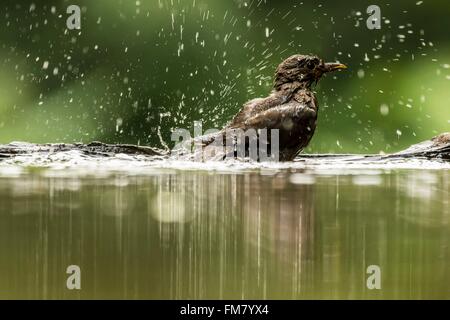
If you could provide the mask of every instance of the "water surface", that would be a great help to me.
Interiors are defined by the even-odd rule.
[[[0,170],[0,298],[53,299],[61,298],[206,299],[216,298],[247,299],[424,298],[450,298],[450,172],[445,163],[409,161],[398,166],[361,164],[341,166],[324,161],[264,165],[252,164],[175,164],[166,161],[155,166],[136,159],[118,158],[102,165],[88,159],[79,159],[73,164],[73,153],[43,169],[44,160],[34,167],[27,163],[2,162]],[[66,285],[66,267],[77,264],[81,269],[81,290],[67,290]],[[381,269],[381,290],[369,290],[366,286],[366,267],[377,264]]]

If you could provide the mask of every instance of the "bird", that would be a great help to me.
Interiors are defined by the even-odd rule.
[[[214,146],[212,154],[217,158],[217,156],[229,156],[230,152],[236,156],[236,147],[218,152],[216,148],[231,144],[226,144],[227,139],[233,138],[233,132],[246,132],[251,129],[258,133],[261,129],[273,130],[278,128],[278,161],[292,161],[310,142],[314,134],[317,124],[319,105],[315,93],[312,88],[324,74],[339,70],[347,69],[347,66],[339,62],[326,63],[316,55],[309,55],[295,54],[286,59],[276,68],[273,89],[267,97],[253,99],[244,104],[242,108],[220,132],[199,137],[195,139],[201,146],[203,151],[206,147]],[[245,156],[249,156],[249,146],[245,141]],[[270,149],[271,140],[269,135],[267,141]]]

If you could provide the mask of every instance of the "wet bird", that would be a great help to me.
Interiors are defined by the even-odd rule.
[[[316,56],[303,55],[297,54],[286,59],[276,68],[274,87],[270,95],[265,98],[258,98],[247,102],[231,121],[219,134],[201,137],[203,146],[207,146],[219,137],[224,137],[226,131],[231,132],[238,129],[245,131],[252,129],[256,130],[265,129],[279,129],[279,161],[291,161],[308,145],[315,131],[318,113],[318,104],[315,94],[312,90],[312,86],[318,82],[324,73],[348,68],[342,63],[326,63]]]

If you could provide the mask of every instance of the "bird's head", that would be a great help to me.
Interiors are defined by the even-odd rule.
[[[300,83],[302,87],[309,88],[320,79],[323,74],[329,72],[348,68],[343,64],[334,62],[332,63],[326,63],[321,59],[316,56],[303,55],[297,54],[288,58],[281,63],[276,70],[275,79],[275,83],[274,85],[276,90],[280,90],[284,84],[287,84],[296,82]]]

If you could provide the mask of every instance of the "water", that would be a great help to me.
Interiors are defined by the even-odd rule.
[[[0,298],[64,298],[203,299],[216,298],[245,299],[374,298],[450,298],[450,172],[448,163],[415,160],[380,164],[361,163],[340,165],[326,160],[310,160],[287,164],[268,165],[237,163],[198,164],[163,161],[150,164],[142,159],[122,156],[106,161],[83,158],[67,152],[56,159],[34,159],[34,166],[26,159],[2,162],[0,169]],[[70,264],[81,267],[81,290],[68,290],[66,269]],[[367,269],[371,264],[381,267],[381,290],[366,288]]]

